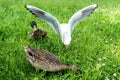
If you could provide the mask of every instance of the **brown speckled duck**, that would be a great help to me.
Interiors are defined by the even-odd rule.
[[[42,38],[46,38],[44,37],[48,34],[46,32],[42,30],[37,28],[37,23],[34,21],[31,22],[31,27],[34,29],[31,35],[31,38],[35,39],[33,40],[38,40]]]
[[[25,46],[25,50],[27,58],[27,59],[35,68],[43,70],[50,72],[53,72],[67,69],[71,69],[75,71],[80,71],[79,68],[73,65],[69,64],[65,64],[59,61],[54,54],[51,53],[44,50],[40,50],[34,49],[28,46]]]

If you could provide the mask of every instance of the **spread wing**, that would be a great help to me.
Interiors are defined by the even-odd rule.
[[[70,18],[69,23],[70,26],[72,31],[71,32],[73,31],[75,25],[81,21],[82,21],[88,17],[97,7],[97,6],[98,5],[94,4],[92,5],[91,5],[82,9],[77,12]]]
[[[59,30],[60,23],[59,22],[55,17],[48,13],[36,7],[30,5],[26,5],[25,8],[28,10],[34,15],[40,19],[46,22],[52,27],[54,31],[58,34],[60,33]]]

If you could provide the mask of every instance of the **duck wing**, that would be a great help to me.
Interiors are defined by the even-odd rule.
[[[39,60],[40,60],[44,62],[49,65],[61,65],[63,63],[59,61],[55,55],[47,51],[43,50],[37,50],[36,52],[39,57],[38,56]]]

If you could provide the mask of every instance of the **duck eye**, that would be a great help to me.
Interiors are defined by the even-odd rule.
[[[30,51],[29,54],[29,55],[33,57],[33,55]]]
[[[31,22],[31,27],[34,28],[34,26],[37,26],[36,22],[34,21]]]

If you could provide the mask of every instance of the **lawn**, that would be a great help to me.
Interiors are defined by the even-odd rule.
[[[88,0],[54,0],[0,0],[0,80],[120,80],[120,4],[120,0]],[[60,38],[54,32],[50,26],[43,21],[40,20],[34,16],[28,11],[25,8],[25,4],[30,4],[40,8],[50,13],[56,17],[61,23],[68,22],[68,21],[73,14],[77,11],[89,5],[94,4],[94,3],[98,4],[98,7],[89,18],[78,24],[75,28],[72,35],[72,40],[70,45],[68,49],[65,48]],[[26,59],[26,55],[24,51],[24,46],[25,46],[28,45],[34,48],[42,50],[46,50],[55,54],[62,62],[67,63],[73,64],[79,66],[83,73],[82,74],[78,73],[75,73],[75,72],[71,70],[67,70],[51,73],[46,72],[41,70],[36,70]],[[47,32],[47,38],[43,40],[39,40],[36,45],[36,42],[30,39],[29,35],[32,30],[30,26],[30,22],[34,20],[37,22],[39,27]]]

